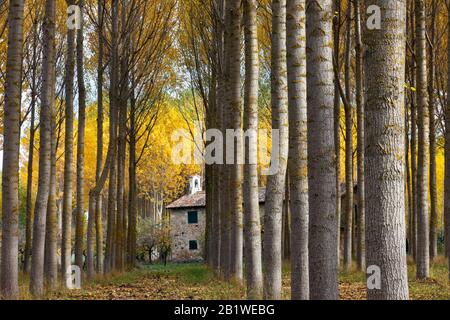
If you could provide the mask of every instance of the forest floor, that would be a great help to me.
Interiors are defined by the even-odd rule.
[[[88,300],[201,300],[218,300],[222,299],[231,300],[245,299],[245,289],[240,286],[234,285],[218,280],[208,268],[200,264],[171,264],[166,266],[160,265],[145,266],[135,271],[126,274],[113,276],[108,279],[99,279],[85,285],[82,290],[66,291],[57,292],[47,298],[51,299]],[[410,290],[411,300],[450,300],[450,283],[448,279],[446,264],[443,259],[439,259],[432,267],[431,279],[424,281],[415,281],[415,269],[412,263],[409,267]],[[358,272],[342,272],[340,278],[341,300],[361,300],[366,299],[365,284],[365,274]],[[286,263],[283,272],[283,298],[290,299],[290,289],[289,264]]]

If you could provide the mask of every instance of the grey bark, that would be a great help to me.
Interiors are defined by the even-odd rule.
[[[32,258],[32,262],[30,278],[30,290],[33,296],[38,297],[43,295],[44,291],[44,256],[47,208],[49,195],[51,163],[50,159],[51,155],[51,116],[53,111],[54,105],[55,53],[55,24],[56,0],[46,0],[45,5],[44,31],[43,46],[43,69],[41,95],[40,132],[39,166],[38,189],[34,218]]]
[[[336,241],[337,235],[336,206],[336,155],[334,129],[334,96],[332,30],[333,1],[329,0],[319,2],[312,0],[306,1],[307,13],[307,74],[308,104],[308,158],[309,180],[309,210],[310,214],[309,239],[310,298],[314,300],[331,300],[338,299],[338,267]]]
[[[243,179],[241,159],[243,148],[242,135],[237,133],[237,137],[234,143],[234,164],[230,166],[231,179],[230,188],[230,196],[231,232],[232,242],[231,240],[230,274],[232,279],[238,282],[243,281],[243,210],[242,185]],[[228,8],[230,12],[229,47],[229,75],[228,79],[230,100],[229,99],[230,125],[229,129],[242,130],[242,118],[241,85],[240,72],[241,50],[241,0],[230,0],[230,4]],[[232,155],[227,155],[228,158]]]
[[[247,292],[247,296],[249,300],[261,299],[263,295],[263,282],[262,267],[261,244],[261,225],[259,203],[259,196],[258,173],[257,166],[258,162],[257,143],[258,121],[258,103],[259,81],[259,49],[257,29],[257,0],[244,0],[245,49],[245,60],[246,70],[244,106],[244,131],[252,131],[254,141],[250,139],[246,145],[244,173],[244,221],[245,243],[245,256]]]
[[[221,199],[221,213],[220,217],[221,221],[221,255],[220,259],[221,263],[221,275],[223,278],[228,280],[230,277],[231,244],[230,215],[230,194],[229,190],[230,186],[229,167],[226,163],[221,167],[222,183],[222,187],[223,193]],[[222,98],[221,108],[222,114],[222,125],[221,127],[224,137],[229,124],[229,119],[228,104],[230,95],[228,93],[228,79],[229,71],[228,67],[229,63],[229,41],[230,11],[228,8],[230,4],[229,0],[225,0],[224,14],[223,12],[225,26],[224,31],[224,55],[223,82],[219,88],[219,94]]]
[[[114,248],[116,209],[116,205],[117,187],[116,183],[117,179],[117,127],[117,112],[118,108],[117,104],[118,76],[118,0],[113,0],[112,5],[112,31],[111,48],[112,54],[110,66],[110,134],[110,139],[111,143],[110,154],[109,175],[108,206],[107,234],[104,269],[105,273],[109,273],[112,271],[114,264]]]
[[[117,166],[117,208],[116,219],[115,244],[116,248],[115,253],[115,267],[117,271],[122,272],[124,269],[124,239],[125,239],[123,230],[124,230],[125,205],[124,201],[125,189],[125,170],[126,148],[126,130],[127,116],[128,88],[127,84],[128,80],[128,68],[127,63],[128,57],[129,37],[126,35],[127,31],[126,20],[127,4],[122,0],[121,3],[121,20],[120,24],[121,28],[121,36],[125,37],[121,52],[120,60],[119,80],[118,84],[119,88],[117,97],[118,105],[117,105],[119,114],[118,123],[118,143]]]
[[[357,225],[357,265],[359,270],[365,270],[365,185],[365,168],[364,164],[365,160],[365,132],[363,90],[363,57],[361,31],[361,10],[360,1],[354,1],[355,33],[355,50],[356,66],[355,70],[356,94],[358,138],[357,157],[357,177],[358,203],[357,210],[358,214]]]
[[[345,183],[346,187],[345,202],[345,214],[344,237],[344,267],[347,271],[350,269],[352,262],[352,251],[353,243],[352,238],[354,209],[353,211],[354,198],[353,165],[353,108],[351,102],[350,72],[351,66],[351,48],[352,2],[348,0],[347,11],[346,44],[345,53],[345,99],[348,101],[345,104],[345,154]]]
[[[341,196],[340,198],[341,190],[341,142],[340,131],[341,103],[339,88],[339,83],[335,80],[334,89],[334,136],[336,160],[335,164],[336,172],[335,178],[336,182],[336,215],[337,229],[336,240],[337,258],[338,268],[340,264],[341,251],[340,249],[341,241]],[[336,13],[333,22],[333,35],[334,41],[333,58],[336,71],[339,72],[340,68],[339,58],[340,48],[341,0],[334,0],[334,10]],[[339,75],[335,75],[337,81]]]
[[[436,135],[436,108],[435,87],[436,65],[436,48],[435,50],[436,40],[437,14],[436,0],[433,0],[431,4],[431,17],[430,46],[429,53],[430,51],[429,68],[428,91],[429,101],[428,105],[429,119],[429,133],[430,161],[429,171],[430,205],[430,233],[429,237],[430,245],[429,249],[431,262],[438,255],[437,242],[438,230],[437,232],[439,218],[437,198],[437,177],[436,150],[437,146]]]
[[[69,267],[71,266],[72,248],[72,214],[73,208],[72,204],[73,182],[73,163],[74,153],[73,142],[74,130],[73,126],[74,108],[74,78],[75,70],[75,30],[68,29],[67,34],[67,49],[66,58],[65,81],[65,131],[64,164],[63,208],[62,219],[61,263],[62,279],[65,284],[70,272]],[[73,5],[75,1],[69,0],[67,5]]]
[[[425,0],[415,0],[416,24],[416,40],[417,86],[418,129],[418,156],[417,179],[417,255],[416,259],[417,267],[417,279],[429,278],[429,239],[428,194],[428,173],[429,151],[429,123],[427,81],[426,23]]]
[[[45,236],[45,251],[44,272],[46,281],[47,289],[52,290],[56,289],[57,285],[57,247],[58,225],[56,189],[56,154],[57,150],[56,123],[56,115],[54,110],[52,110],[51,117],[51,155],[50,160],[51,164],[50,171],[50,183],[48,199]],[[54,95],[51,99],[54,100]]]
[[[134,90],[132,89],[130,108],[130,130],[129,153],[129,196],[128,211],[129,215],[128,222],[128,255],[127,262],[129,268],[135,268],[136,252],[136,240],[137,236],[136,232],[137,222],[137,194],[136,161],[136,125],[135,118],[136,116],[135,111],[136,103],[134,95]]]
[[[92,199],[92,201],[89,201],[88,214],[88,221],[86,243],[87,248],[86,253],[86,271],[87,279],[90,280],[94,278],[95,274],[95,260],[94,256],[95,238],[95,219],[96,203],[96,199]]]
[[[103,29],[104,13],[104,0],[98,0],[98,25],[99,23],[98,32],[98,56],[97,79],[97,108],[98,106],[97,115],[97,153],[96,176],[96,181],[99,181],[102,173],[103,157],[103,124],[104,120],[103,107],[103,81],[104,67],[103,63],[104,47]],[[103,231],[102,208],[102,195],[99,193],[95,200],[96,205],[95,208],[95,217],[96,251],[97,256],[96,263],[96,270],[99,275],[103,274],[103,262],[104,258],[103,251]]]
[[[412,92],[411,111],[411,161],[412,183],[413,206],[412,225],[412,231],[411,229],[412,237],[412,246],[413,258],[416,259],[417,247],[417,178],[417,118],[417,96],[416,92]],[[412,87],[416,88],[416,63],[414,55],[411,63],[411,69]],[[411,30],[414,30],[415,26],[415,17],[414,4],[415,3],[411,2],[411,14],[410,16]],[[415,42],[415,32],[411,32],[412,34],[412,42]],[[414,54],[415,55],[415,47],[411,50],[414,50]]]
[[[445,231],[445,249],[449,264],[449,280],[450,278],[450,99],[447,99],[447,105],[445,111],[445,171],[444,194],[444,209]],[[450,77],[450,45],[447,52],[448,58],[448,72]],[[448,92],[450,92],[450,80],[447,85],[448,85]],[[448,21],[448,26],[450,29],[450,18]],[[448,35],[448,41],[450,41],[450,32]],[[450,12],[450,6],[449,8],[449,14]]]
[[[3,154],[2,195],[2,232],[0,296],[6,299],[18,299],[19,295],[18,274],[18,234],[19,194],[18,188],[19,176],[20,125],[21,101],[21,95],[23,30],[24,0],[11,0],[10,3],[8,17],[8,46],[6,66],[4,120]]]
[[[366,172],[366,213],[367,265],[380,267],[381,274],[381,290],[368,290],[368,299],[373,300],[394,300],[409,299],[408,289],[406,251],[405,208],[405,195],[404,191],[405,171],[404,159],[405,143],[403,133],[405,128],[404,117],[404,91],[405,71],[404,67],[406,42],[405,35],[406,9],[406,1],[377,0],[371,3],[379,6],[383,13],[381,21],[383,28],[370,30],[365,27],[363,37],[366,50],[365,68],[366,100],[366,156],[365,160]]]
[[[77,31],[77,37],[76,50],[77,56],[76,60],[77,68],[78,98],[78,119],[77,152],[76,177],[76,201],[77,205],[76,209],[75,250],[75,263],[83,271],[83,263],[84,257],[83,253],[84,249],[84,198],[84,156],[86,109],[86,91],[84,79],[84,24],[83,20],[84,0],[80,0],[78,4],[81,10],[80,19],[81,20],[80,27]]]
[[[276,173],[268,177],[264,222],[264,236],[263,265],[265,270],[264,277],[264,298],[270,300],[277,300],[281,299],[282,280],[282,254],[281,250],[282,232],[282,212],[288,156],[289,125],[288,120],[287,68],[286,45],[286,0],[273,0],[272,5],[272,45],[271,54],[272,58],[271,65],[271,92],[272,100],[271,104],[272,114],[272,130],[279,130],[279,143],[272,146],[272,163],[276,165]]]
[[[306,23],[305,0],[287,0],[287,56],[288,78],[289,116],[289,173],[290,191],[291,233],[291,299],[296,300],[309,300],[309,278],[308,237],[309,215],[308,186],[307,118],[307,94],[306,71]]]
[[[217,65],[216,69],[217,71],[216,106],[216,113],[217,129],[222,130],[223,128],[223,94],[224,72],[223,64],[224,60],[224,35],[223,16],[225,5],[225,0],[216,0],[216,10],[215,23],[216,21]],[[216,217],[213,221],[213,229],[217,231],[217,241],[213,249],[214,253],[213,262],[213,267],[217,274],[219,274],[223,264],[221,257],[223,252],[222,248],[223,242],[222,237],[223,231],[222,219],[223,213],[222,209],[223,195],[221,191],[223,183],[222,178],[223,166],[217,164],[214,166],[215,170],[215,176],[216,182],[214,186],[214,193],[218,196],[214,205],[214,209]]]
[[[36,17],[33,26],[33,35],[32,62],[33,66],[31,80],[31,95],[30,138],[28,151],[27,174],[27,184],[26,207],[26,221],[24,263],[24,269],[25,273],[29,274],[31,266],[32,229],[33,223],[33,209],[32,198],[33,178],[33,174],[35,139],[36,127],[35,123],[36,117],[37,87],[38,78],[37,71],[37,67],[39,56],[37,52],[38,34],[38,21]]]

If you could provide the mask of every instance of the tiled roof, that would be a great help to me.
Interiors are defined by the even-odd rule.
[[[175,209],[190,208],[194,208],[205,207],[206,200],[205,197],[205,191],[200,191],[196,193],[191,195],[186,195],[184,196],[167,206],[167,209]]]
[[[191,195],[186,195],[184,196],[167,206],[167,209],[173,209],[194,208],[200,208],[205,207],[206,201],[206,195],[205,191],[201,191]],[[266,188],[260,188],[259,191],[259,202],[264,204],[265,200]]]
[[[177,200],[168,206],[167,205],[167,209],[173,209],[194,208],[201,208],[205,207],[206,199],[206,195],[205,191],[201,191],[191,195],[186,195]],[[259,190],[259,200],[260,204],[264,204],[266,196],[266,188],[262,186]],[[346,190],[344,182],[341,186],[341,196],[345,195]],[[357,186],[355,183],[355,191],[356,193]]]

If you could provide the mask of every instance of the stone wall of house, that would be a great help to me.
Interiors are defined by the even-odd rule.
[[[172,210],[171,214],[172,254],[171,252],[172,261],[176,262],[203,261],[203,256],[205,240],[206,220],[205,209],[184,209]],[[188,211],[198,211],[198,224],[188,224]],[[198,246],[198,250],[189,250],[189,242],[194,240],[197,241]]]

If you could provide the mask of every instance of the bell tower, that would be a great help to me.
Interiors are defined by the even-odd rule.
[[[195,175],[190,178],[189,190],[189,194],[191,195],[197,193],[197,192],[202,191],[201,177],[199,175]]]

